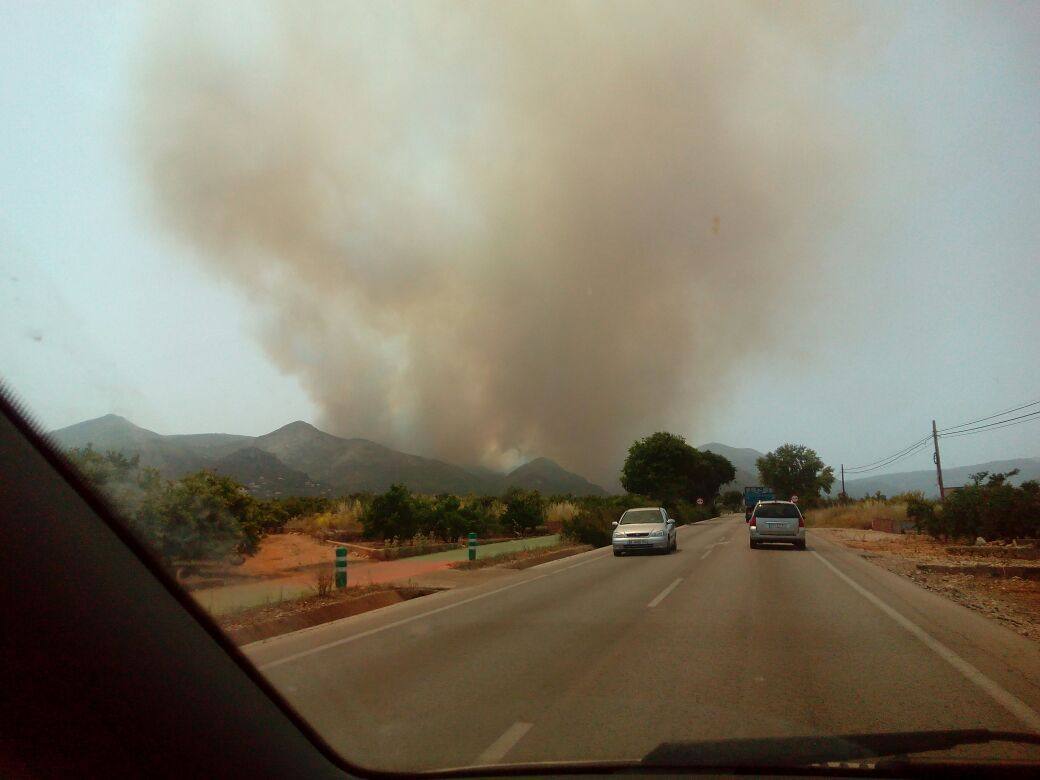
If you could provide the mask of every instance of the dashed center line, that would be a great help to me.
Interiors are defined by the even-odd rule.
[[[516,722],[505,731],[500,737],[478,756],[475,763],[479,765],[493,764],[499,762],[523,737],[532,727],[532,723]]]
[[[702,560],[706,559],[717,546],[724,545],[729,543],[729,537],[724,537],[709,545],[708,545],[706,550],[700,557],[701,561]]]
[[[654,608],[670,594],[682,581],[682,577],[678,578],[669,585],[648,604],[648,608]]]

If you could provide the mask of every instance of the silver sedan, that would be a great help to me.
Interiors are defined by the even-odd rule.
[[[648,551],[666,553],[677,550],[677,540],[675,520],[667,516],[667,511],[661,507],[647,507],[626,510],[620,520],[613,523],[614,528],[612,543],[614,555],[619,556],[627,552]]]

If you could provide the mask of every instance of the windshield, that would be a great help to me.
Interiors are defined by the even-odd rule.
[[[364,769],[406,773],[483,765],[755,754],[750,744],[828,738],[829,749],[880,743],[851,737],[957,731],[1040,731],[1040,219],[1040,4],[665,1],[484,1],[4,4],[0,36],[0,382],[120,519],[334,752]],[[947,741],[930,758],[1040,758],[1034,745]]]
[[[655,523],[660,524],[664,522],[661,512],[658,510],[647,509],[649,510],[633,510],[625,512],[621,517],[620,524],[636,524]]]

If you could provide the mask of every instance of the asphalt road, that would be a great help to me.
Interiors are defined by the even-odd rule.
[[[978,728],[1040,732],[1040,655],[1035,644],[976,614],[809,533],[806,552],[783,546],[750,551],[742,515],[731,515],[680,529],[678,554],[614,557],[607,548],[539,566],[479,587],[438,594],[247,647],[246,652],[334,748],[361,765],[398,770],[531,761],[642,759],[664,743],[691,743],[687,755],[708,757],[713,741],[750,739],[753,747],[767,738]],[[1001,742],[942,751],[943,756],[1040,758],[1040,748]]]

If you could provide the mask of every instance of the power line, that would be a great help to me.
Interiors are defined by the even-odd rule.
[[[1034,419],[1040,418],[1040,410],[1006,420],[1002,420],[971,428],[955,431],[951,433],[939,434],[940,438],[961,436],[964,435],[973,435],[988,430],[992,430],[1019,425]]]
[[[929,435],[917,441],[890,455],[867,464],[856,466],[850,466],[845,468],[846,473],[853,473],[871,471],[881,467],[894,460],[902,457],[923,443],[927,442],[932,437]]]
[[[1036,400],[993,414],[941,429],[936,429],[933,420],[932,433],[917,441],[890,455],[867,464],[842,468],[843,476],[847,474],[857,475],[872,472],[889,466],[924,449],[929,442],[934,443],[938,479],[941,487],[941,467],[939,467],[939,457],[938,438],[972,435],[986,431],[1009,427],[1040,419],[1040,409],[1007,419],[1006,415],[1040,405],[1040,400]],[[979,426],[975,423],[986,423]]]
[[[926,448],[932,438],[930,435],[907,448],[869,467],[861,467],[855,470],[845,469],[845,473],[860,474],[871,472],[893,464]]]
[[[977,423],[1003,416],[1033,406],[1040,405],[1040,400],[1037,400],[1000,412],[993,414],[974,420],[944,428],[937,430],[941,436],[944,432],[951,432],[957,429]]]

